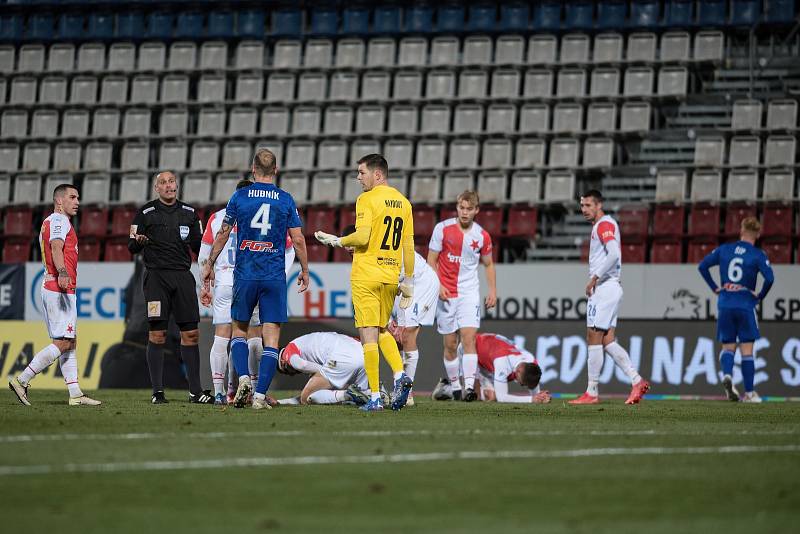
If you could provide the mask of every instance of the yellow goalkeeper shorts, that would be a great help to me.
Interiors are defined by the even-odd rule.
[[[390,284],[378,282],[352,281],[351,287],[356,327],[378,327],[383,328],[387,326],[390,319],[399,284]]]

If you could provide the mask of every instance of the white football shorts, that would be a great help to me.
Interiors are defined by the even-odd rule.
[[[216,325],[221,324],[230,324],[232,321],[231,313],[232,295],[232,285],[216,285],[213,290],[212,307],[212,324]],[[257,304],[251,317],[250,326],[257,326],[260,324],[259,313],[259,308]]]
[[[432,326],[435,320],[439,293],[439,283],[437,278],[433,277],[419,285],[415,285],[414,292],[414,296],[411,305],[405,309],[400,308],[399,304],[400,300],[399,296],[396,298],[392,315],[396,320],[398,326],[403,327]]]
[[[618,281],[613,279],[605,281],[601,284],[596,286],[593,295],[588,299],[586,312],[587,320],[587,327],[602,330],[607,330],[616,327],[619,308],[623,295],[622,287]]]
[[[76,295],[48,290],[42,287],[41,292],[42,311],[50,339],[57,339],[64,338],[71,339],[76,338],[77,324],[77,316]]]
[[[436,315],[437,329],[439,333],[444,335],[456,332],[462,328],[480,328],[481,300],[480,293],[476,290],[474,293],[460,296],[446,300],[438,300]]]
[[[320,370],[320,374],[329,381],[333,389],[341,390],[346,388],[352,384],[356,384],[363,392],[369,389],[363,361],[363,353],[354,354],[349,351],[344,351],[338,350],[329,356],[326,363]]]

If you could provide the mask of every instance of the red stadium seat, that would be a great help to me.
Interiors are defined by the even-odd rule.
[[[349,251],[341,247],[335,247],[333,250],[333,261],[341,263],[352,263],[352,256]]]
[[[688,246],[687,263],[697,264],[700,263],[706,255],[707,255],[717,247],[719,243],[716,239],[712,240],[707,238],[694,238],[689,241]]]
[[[536,207],[518,206],[509,208],[508,221],[506,231],[506,235],[510,237],[524,237],[532,240],[536,236],[538,213]]]
[[[80,220],[79,225],[80,232],[79,233],[81,237],[103,237],[107,234],[108,220],[108,209],[103,207],[94,206],[80,209],[79,216]]]
[[[104,261],[109,262],[124,262],[131,261],[132,257],[127,247],[127,239],[110,239],[105,242]]]
[[[138,211],[138,208],[131,206],[119,206],[113,210],[111,221],[111,227],[110,236],[128,236],[130,231],[130,227]]]
[[[629,243],[623,242],[621,254],[622,254],[622,264],[631,263],[645,263],[646,259],[646,246],[644,241]],[[587,259],[588,257],[588,247],[587,249]]]
[[[581,243],[580,247],[581,255],[581,262],[584,263],[588,262],[589,257],[590,245],[590,240],[586,240]]]
[[[100,260],[101,249],[100,242],[96,239],[88,238],[79,240],[78,247],[78,257],[80,261],[96,262]]]
[[[306,210],[304,222],[304,235],[309,236],[313,236],[314,232],[320,230],[328,233],[332,233],[336,230],[335,219],[336,212],[330,208],[315,208],[311,207]]]
[[[503,209],[499,207],[486,206],[481,208],[476,218],[476,220],[493,238],[496,243],[498,237],[502,235],[503,223]]]
[[[355,206],[348,206],[340,209],[339,212],[339,219],[338,234],[341,235],[343,234],[346,227],[350,225],[355,225]]]
[[[428,252],[429,252],[428,245],[428,241],[426,240],[424,241],[415,241],[415,249],[421,256],[427,260]]]
[[[766,253],[771,264],[788,264],[792,263],[792,259],[793,253],[791,240],[788,238],[773,237],[762,241],[760,245]]]
[[[620,228],[621,235],[623,242],[640,242],[646,240],[649,233],[650,219],[650,215],[649,208],[645,206],[635,207],[623,208],[615,215]]]
[[[427,244],[427,239],[431,236],[434,228],[437,222],[436,217],[436,212],[434,208],[424,207],[418,207],[413,210],[414,230],[414,235],[421,238],[425,238]]]
[[[454,207],[444,207],[440,209],[439,216],[439,221],[443,221],[450,218],[454,218],[458,216],[457,211]]]
[[[783,237],[790,237],[793,224],[793,211],[791,205],[777,205],[769,205],[764,208],[762,214],[762,230],[761,235],[764,237],[778,236]]]
[[[308,262],[328,262],[330,250],[330,248],[320,243],[313,243],[307,242]]]
[[[14,206],[7,208],[4,216],[3,231],[3,236],[29,236],[34,234],[33,223],[33,212],[31,208],[26,206]]]
[[[756,210],[755,206],[744,204],[732,204],[727,207],[725,215],[724,236],[727,238],[738,237],[740,233],[740,229],[741,221],[747,217],[756,216]]]
[[[682,263],[682,250],[681,241],[676,239],[663,239],[654,241],[651,247],[650,258],[650,262],[655,264],[676,263]]]
[[[13,238],[5,241],[2,253],[2,263],[23,263],[29,261],[30,250],[31,248],[29,239]]]
[[[689,235],[693,237],[702,236],[715,237],[719,235],[720,227],[720,206],[704,205],[696,205],[692,207],[689,218]]]
[[[656,237],[682,237],[684,229],[684,225],[685,211],[683,206],[677,205],[661,205],[656,207],[654,216],[653,235]]]

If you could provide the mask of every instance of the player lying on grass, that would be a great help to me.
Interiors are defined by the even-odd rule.
[[[505,403],[550,403],[551,397],[549,391],[538,391],[542,372],[534,356],[529,352],[515,346],[513,342],[502,335],[489,333],[479,333],[475,337],[478,359],[478,372],[480,396],[481,400]],[[448,400],[454,398],[447,379],[441,379],[433,394],[434,400]],[[530,395],[517,395],[509,393],[508,385],[512,381],[530,390]],[[457,350],[459,357],[463,352],[463,345],[459,344]]]
[[[278,400],[276,404],[336,404],[348,402],[361,406],[366,404],[370,399],[367,377],[365,371],[362,345],[359,340],[353,337],[333,332],[317,332],[300,336],[291,342],[280,352],[278,371],[288,374],[306,373],[312,375],[298,397]]]

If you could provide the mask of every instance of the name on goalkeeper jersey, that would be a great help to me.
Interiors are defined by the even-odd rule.
[[[385,206],[389,208],[393,208],[400,209],[402,208],[402,201],[398,200],[385,200]]]
[[[269,198],[275,200],[279,200],[279,191],[273,190],[249,189],[248,192],[248,198]]]

